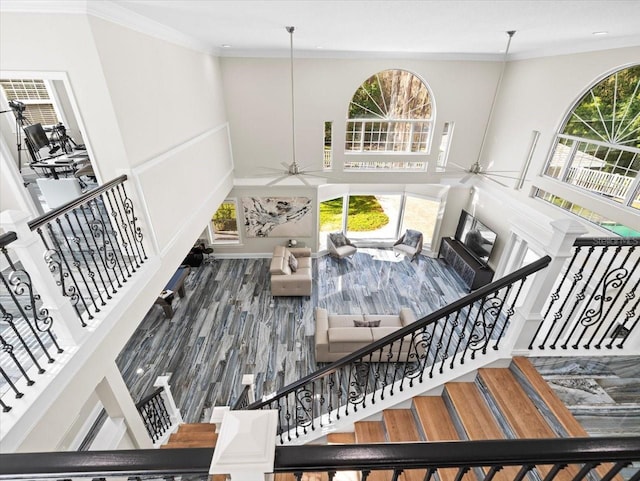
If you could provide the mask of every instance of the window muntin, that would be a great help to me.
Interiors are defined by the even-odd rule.
[[[54,125],[60,122],[48,89],[44,80],[40,79],[1,79],[0,83],[7,101],[16,100],[24,103],[25,107],[24,116],[30,124],[40,123],[43,125]]]
[[[236,200],[225,200],[219,207],[212,217],[213,244],[240,244],[240,239],[238,225],[238,212]]]
[[[545,170],[545,175],[555,178],[623,205],[637,207],[634,197],[638,183],[640,167],[640,65],[617,71],[600,82],[586,92],[571,111],[561,131],[557,136],[553,152]]]
[[[345,153],[389,153],[424,154],[429,152],[433,120],[432,111],[432,96],[424,82],[411,72],[396,69],[382,71],[367,79],[355,93],[350,103],[346,128]]]
[[[541,189],[537,189],[534,197],[536,197],[597,225],[613,233],[623,237],[640,236],[640,232],[636,231],[631,228],[616,222],[598,213],[574,203],[554,194],[548,192]],[[640,197],[637,196],[635,200],[640,201]]]

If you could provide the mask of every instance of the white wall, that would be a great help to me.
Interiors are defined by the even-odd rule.
[[[566,114],[585,91],[596,81],[618,69],[640,61],[640,47],[618,49],[517,61],[508,64],[487,141],[482,163],[496,170],[520,170],[525,160],[533,129],[541,133],[532,161],[525,187],[519,192],[509,192],[535,209],[543,202],[530,203],[527,198],[533,186],[537,186],[635,229],[640,229],[640,217],[637,212],[622,208],[612,202],[596,199],[577,189],[540,176],[550,152],[555,133],[562,123]],[[554,218],[565,215],[556,209],[546,210]],[[507,179],[499,179],[512,186],[514,182]]]
[[[420,76],[430,87],[434,96],[436,121],[432,146],[430,155],[407,156],[414,160],[428,160],[432,165],[436,159],[444,121],[456,121],[455,134],[451,148],[450,160],[468,166],[476,160],[494,89],[500,70],[500,64],[493,62],[451,61],[327,59],[295,59],[296,144],[297,158],[300,165],[322,169],[324,121],[333,121],[334,162],[338,171],[330,180],[349,183],[404,183],[426,181],[431,177],[426,173],[340,173],[343,161],[346,118],[350,100],[357,89],[368,77],[382,70],[397,68],[409,70]],[[259,172],[259,167],[281,167],[279,162],[291,163],[291,135],[289,66],[288,59],[221,58],[226,103],[228,107],[237,177],[249,177]],[[375,159],[370,154],[366,159]]]
[[[116,312],[92,336],[92,350],[81,349],[82,362],[60,374],[50,392],[53,397],[42,403],[24,424],[23,433],[13,434],[6,445],[9,450],[51,450],[63,443],[64,434],[71,429],[77,414],[92,396],[98,384],[155,299],[232,186],[232,162],[219,66],[216,58],[159,40],[100,19],[84,15],[3,13],[0,17],[0,71],[57,72],[67,79],[70,97],[78,106],[77,118],[101,180],[109,180],[125,172],[131,177],[127,187],[143,230],[150,260],[137,279],[131,281],[130,292],[115,304]],[[4,193],[0,211],[17,204],[6,205]],[[128,410],[132,406],[130,398],[123,406]]]

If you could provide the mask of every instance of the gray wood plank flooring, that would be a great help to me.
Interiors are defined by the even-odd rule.
[[[208,421],[213,405],[231,405],[241,390],[240,382],[243,374],[255,375],[257,397],[273,392],[316,369],[314,349],[314,307],[326,307],[331,313],[350,313],[395,314],[403,307],[411,307],[417,316],[421,317],[465,295],[465,287],[455,273],[442,260],[420,257],[418,264],[403,257],[397,258],[389,249],[360,249],[352,260],[337,260],[327,256],[313,260],[314,274],[314,288],[312,297],[272,297],[270,293],[269,259],[219,259],[192,270],[186,282],[187,297],[173,300],[174,314],[173,319],[166,319],[160,306],[153,306],[118,358],[117,363],[135,402],[151,391],[153,382],[158,375],[171,373],[170,385],[185,422]]]

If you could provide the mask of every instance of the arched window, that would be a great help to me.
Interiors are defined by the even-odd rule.
[[[638,174],[640,170],[640,64],[619,70],[592,86],[578,101],[569,113],[557,136],[556,144],[544,174],[624,205],[640,210],[640,178]]]
[[[350,153],[389,153],[424,154],[429,152],[432,134],[433,116],[432,95],[423,81],[414,74],[404,70],[395,69],[380,72],[370,77],[357,89],[350,103],[346,128],[346,139],[345,152]]]

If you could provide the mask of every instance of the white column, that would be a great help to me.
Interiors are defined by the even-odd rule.
[[[265,481],[265,474],[273,472],[275,452],[278,415],[277,410],[258,410],[254,411],[227,411],[224,415],[222,425],[214,453],[209,474],[229,474],[232,481]]]
[[[62,347],[77,345],[88,335],[87,330],[81,326],[81,322],[70,300],[63,296],[43,257],[45,248],[40,238],[27,225],[32,216],[20,211],[8,210],[0,213],[0,226],[6,231],[14,231],[17,235],[17,240],[10,244],[10,248],[21,263],[23,268],[29,275],[35,291],[40,295],[43,305],[48,311],[53,321],[53,329],[59,342]]]
[[[126,426],[126,431],[135,445],[137,449],[149,449],[153,447],[153,443],[146,429],[138,411],[126,385],[115,363],[113,361],[104,378],[96,387],[96,392],[105,409],[109,418],[116,420],[123,419]]]
[[[542,311],[567,260],[573,256],[573,245],[576,238],[589,232],[581,224],[569,219],[564,219],[550,222],[553,232],[549,245],[545,246],[545,253],[551,257],[551,262],[546,268],[536,273],[528,290],[527,296],[512,318],[513,322],[509,337],[504,345],[512,345],[515,350],[527,350],[533,336],[543,319]]]

